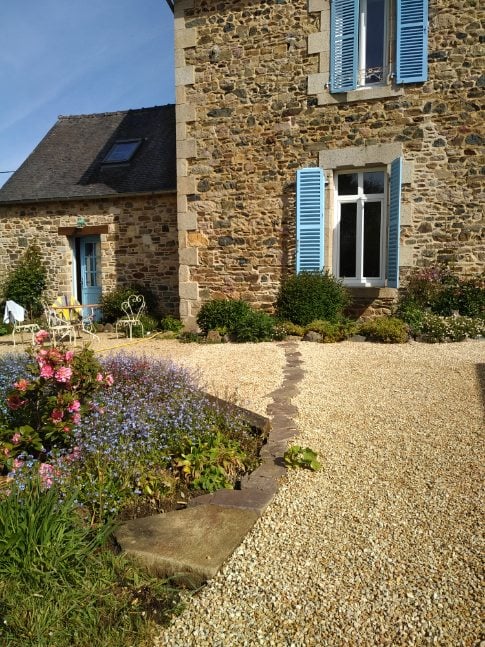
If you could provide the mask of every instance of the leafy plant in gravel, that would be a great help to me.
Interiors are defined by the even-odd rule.
[[[160,328],[162,331],[178,333],[184,328],[183,324],[180,320],[176,318],[171,315],[167,315],[162,318],[160,324]]]
[[[412,334],[423,340],[431,343],[451,341],[462,341],[468,338],[475,338],[481,336],[485,336],[485,321],[479,318],[461,317],[462,316],[442,317],[430,312],[425,312],[419,326],[411,327]]]
[[[305,468],[314,471],[321,469],[321,465],[318,459],[317,453],[308,447],[303,448],[302,446],[294,445],[284,452],[284,461],[286,466],[290,468]]]
[[[156,316],[157,310],[156,300],[151,290],[143,286],[136,285],[130,286],[120,286],[107,293],[103,294],[101,301],[101,308],[103,316],[103,321],[110,323],[114,323],[118,319],[126,315],[121,308],[123,302],[133,295],[143,295],[146,305],[148,315]]]
[[[254,342],[269,341],[274,338],[275,329],[275,323],[273,318],[265,312],[251,309],[237,323],[230,331],[232,339],[237,342]]]
[[[362,322],[359,326],[359,333],[369,339],[373,341],[384,343],[404,343],[408,341],[409,337],[409,331],[407,325],[400,319],[392,317],[381,317]]]
[[[350,294],[340,280],[336,278],[327,271],[323,272],[304,272],[291,276],[282,282],[276,302],[277,313],[280,318],[305,327],[314,320],[324,320],[335,322],[342,318],[345,309],[350,302]]]

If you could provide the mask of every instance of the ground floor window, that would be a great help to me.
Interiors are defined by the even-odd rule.
[[[385,259],[387,220],[386,208],[387,178],[385,169],[374,168],[357,171],[343,171],[335,173],[335,201],[334,274],[343,279],[344,283],[352,286],[383,286],[385,282]]]

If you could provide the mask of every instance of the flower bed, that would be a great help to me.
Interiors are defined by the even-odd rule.
[[[37,337],[37,346],[26,356],[5,356],[0,359],[0,470],[4,486],[0,491],[0,516],[10,513],[22,517],[28,501],[36,500],[34,509],[41,509],[50,496],[49,515],[38,521],[42,534],[49,524],[57,525],[59,514],[63,514],[63,532],[79,524],[91,530],[80,537],[77,552],[83,551],[87,540],[93,552],[97,544],[88,535],[108,534],[105,529],[115,520],[169,509],[197,494],[235,485],[244,473],[256,467],[262,438],[257,436],[245,418],[201,392],[196,381],[188,371],[166,361],[118,354],[100,362],[87,347],[77,352],[49,346],[42,332]],[[26,550],[23,533],[10,538],[6,525],[4,541],[0,543],[0,572],[13,546]],[[9,585],[0,589],[0,602],[13,616],[18,590]],[[119,568],[105,565],[111,573],[110,591],[120,588]],[[128,599],[133,587],[147,576],[137,575],[128,587]],[[29,536],[35,515],[30,514],[24,532]],[[146,608],[141,604],[134,610],[144,614]],[[58,645],[70,644],[67,639],[58,638]],[[46,609],[37,609],[36,615],[44,613]],[[169,594],[170,608],[175,604]],[[116,633],[118,644],[124,644]],[[85,632],[83,640],[90,642]]]

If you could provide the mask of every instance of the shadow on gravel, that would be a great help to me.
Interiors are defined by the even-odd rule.
[[[477,364],[476,367],[477,376],[480,388],[482,400],[482,403],[485,410],[485,363],[483,364]]]

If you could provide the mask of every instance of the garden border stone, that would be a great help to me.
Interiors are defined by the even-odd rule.
[[[251,424],[267,436],[267,442],[261,450],[261,463],[257,469],[242,479],[240,490],[223,490],[191,499],[187,508],[126,522],[115,533],[116,539],[124,552],[146,565],[151,572],[161,577],[168,577],[181,584],[194,589],[213,577],[251,529],[273,498],[286,471],[283,457],[289,441],[297,436],[298,430],[295,420],[299,410],[290,402],[298,393],[298,386],[304,375],[300,353],[295,341],[284,341],[279,343],[284,348],[286,363],[284,368],[282,385],[271,393],[272,401],[267,408],[268,418],[215,397],[207,396],[213,401],[232,410],[238,409]]]

